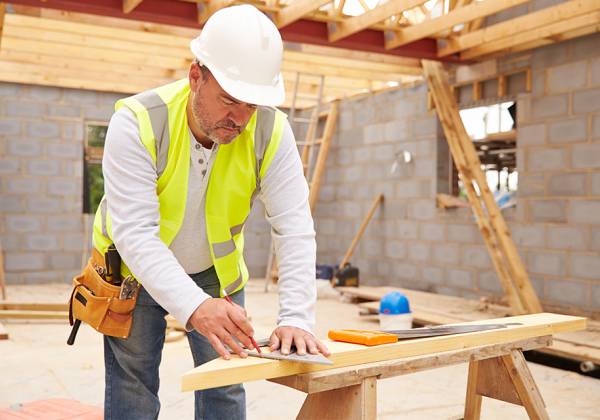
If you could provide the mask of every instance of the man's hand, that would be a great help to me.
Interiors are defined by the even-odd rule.
[[[270,347],[271,351],[281,348],[281,353],[285,355],[289,354],[292,344],[296,347],[297,353],[299,355],[305,355],[307,351],[312,354],[318,354],[319,352],[326,356],[330,355],[328,348],[309,332],[299,328],[290,326],[280,326],[275,329],[270,338]]]
[[[247,318],[246,312],[244,308],[236,304],[232,304],[223,299],[217,298],[209,298],[204,301],[191,315],[189,322],[198,332],[205,336],[216,351],[225,359],[230,359],[230,353],[225,346],[226,345],[235,353],[244,358],[248,356],[244,350],[234,338],[235,337],[247,348],[254,348],[249,338],[254,332],[252,327]]]

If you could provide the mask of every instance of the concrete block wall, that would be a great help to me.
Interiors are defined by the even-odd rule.
[[[435,113],[426,111],[426,85],[418,86],[342,102],[339,123],[315,215],[319,263],[338,263],[377,193],[385,193],[385,204],[375,215],[351,261],[361,269],[361,282],[370,285],[393,285],[473,298],[485,295],[501,296],[502,289],[469,209],[443,210],[435,208],[435,194],[445,188],[437,161],[438,153],[446,153]],[[596,312],[600,310],[600,51],[596,47],[600,41],[600,34],[534,50],[530,56],[513,57],[498,66],[503,69],[516,59],[531,66],[533,73],[533,93],[518,96],[518,152],[519,190],[517,207],[503,212],[538,296],[547,308]],[[414,159],[411,164],[397,166],[395,173],[391,172],[395,154],[404,150],[411,151]]]
[[[112,113],[114,101],[123,95],[42,86],[0,83],[0,240],[5,253],[5,270],[8,283],[69,282],[72,276],[81,268],[82,255],[90,238],[85,238],[85,225],[90,225],[90,217],[82,214],[83,175],[83,152],[85,121],[108,121]]]

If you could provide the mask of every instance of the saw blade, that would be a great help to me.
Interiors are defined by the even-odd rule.
[[[295,362],[316,364],[331,365],[334,363],[321,354],[312,354],[308,353],[305,355],[299,355],[295,352],[291,352],[290,354],[286,355],[282,354],[279,350],[268,352],[263,350],[261,355],[255,351],[249,351],[247,352],[249,356],[278,360]]]

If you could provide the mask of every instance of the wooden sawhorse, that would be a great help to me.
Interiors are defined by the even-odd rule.
[[[464,416],[465,420],[480,419],[482,396],[492,398],[524,406],[531,419],[549,419],[545,404],[523,356],[523,351],[546,347],[552,343],[552,336],[548,335],[534,338],[472,348],[413,357],[316,372],[293,375],[268,380],[308,393],[307,397],[296,419],[375,419],[377,415],[376,394],[377,380],[461,363],[469,362],[468,381]]]

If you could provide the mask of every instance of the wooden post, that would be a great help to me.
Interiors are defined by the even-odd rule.
[[[523,406],[526,410],[529,418],[539,420],[549,419],[544,402],[528,367],[521,350],[513,349],[508,354],[483,360],[470,362],[464,418],[466,420],[478,420],[480,417],[482,396],[491,398]]]
[[[308,395],[297,417],[298,420],[328,419],[331,420],[372,420],[376,419],[377,409],[377,400],[376,396],[377,382],[377,377],[364,378],[361,383],[357,385],[353,385],[316,393]],[[333,409],[332,402],[335,402],[335,409]]]
[[[352,241],[350,246],[342,260],[339,266],[340,270],[347,263],[353,254],[354,250],[363,234],[366,228],[379,204],[383,202],[384,198],[383,194],[379,194],[374,200],[370,209],[368,213],[363,220],[361,225],[355,236]]]
[[[527,273],[510,235],[509,229],[487,184],[477,152],[462,123],[456,102],[452,96],[447,74],[440,63],[423,59],[423,67],[436,105],[436,109],[457,168],[466,188],[468,198],[475,214],[477,223],[483,236],[492,260],[512,309],[515,314],[526,312],[533,313],[542,312],[541,304],[531,284]]]

